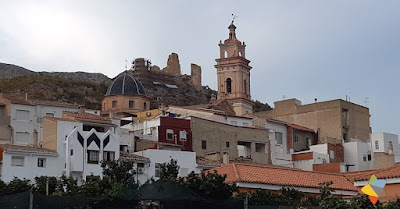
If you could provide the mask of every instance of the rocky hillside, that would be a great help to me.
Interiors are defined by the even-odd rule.
[[[41,72],[34,72],[18,66],[8,64],[0,63],[0,92],[6,93],[18,96],[22,96],[27,92],[30,99],[35,99],[55,101],[60,101],[85,105],[88,109],[101,109],[101,100],[112,80],[105,75],[98,73],[87,73],[81,72],[71,73],[55,72],[57,73]],[[190,76],[184,75],[174,77],[177,88],[170,88],[165,85],[150,84],[144,85],[147,94],[151,100],[151,108],[157,108],[159,104],[163,103],[169,105],[173,105],[182,106],[209,103],[212,94],[217,92],[205,86],[202,90],[197,90],[191,85]],[[267,104],[263,104],[257,101],[255,107],[255,111],[266,110],[271,109]]]
[[[112,80],[103,74],[99,73],[74,72],[36,72],[26,69],[22,67],[10,64],[2,63],[0,63],[0,79],[7,78],[12,78],[22,76],[55,76],[68,79],[72,79],[76,80],[93,82],[98,83],[109,82]]]

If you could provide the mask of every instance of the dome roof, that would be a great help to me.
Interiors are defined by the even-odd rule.
[[[137,80],[132,76],[126,73],[123,73],[118,76],[112,83],[109,87],[105,95],[105,96],[114,95],[141,95],[146,96],[145,90],[141,82]]]

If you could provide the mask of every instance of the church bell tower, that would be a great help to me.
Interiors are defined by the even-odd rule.
[[[219,44],[220,50],[220,58],[216,60],[217,64],[215,66],[217,70],[218,84],[218,101],[226,99],[234,108],[236,115],[242,115],[253,112],[253,102],[251,101],[250,86],[250,74],[251,66],[249,66],[250,61],[245,58],[245,43],[240,42],[236,37],[236,27],[233,22],[228,26],[229,32],[229,38]]]

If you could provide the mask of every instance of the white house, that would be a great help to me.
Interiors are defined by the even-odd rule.
[[[374,169],[374,165],[373,154],[371,148],[371,144],[369,143],[363,142],[356,140],[357,141],[347,142],[343,143],[344,153],[344,161],[346,165],[349,168],[346,168],[346,172],[352,172],[357,171],[370,170]]]
[[[36,148],[27,146],[7,145],[0,145],[0,179],[7,183],[14,179],[15,176],[21,179],[27,179],[34,183],[35,177],[40,176],[59,176],[59,173],[57,169],[58,163],[58,153],[52,150],[45,149],[41,148]]]
[[[372,145],[372,149],[374,153],[385,153],[390,155],[394,155],[394,163],[399,163],[400,161],[400,147],[398,139],[398,135],[389,133],[372,133],[371,136]]]
[[[47,116],[52,117],[61,118],[64,111],[72,111],[76,112],[78,109],[78,105],[61,102],[52,102],[33,100],[28,100],[28,98],[22,99],[10,96],[0,94],[0,115],[2,118],[2,123],[0,123],[0,144],[27,145],[37,146],[42,143],[43,133],[43,117]]]
[[[63,175],[72,176],[79,180],[85,180],[90,176],[102,177],[103,168],[101,166],[101,161],[111,161],[119,159],[120,151],[120,145],[119,136],[115,134],[117,126],[109,119],[96,115],[85,113],[65,113],[63,118],[44,117],[44,128],[43,147],[55,151],[59,154],[57,170],[59,170],[58,176]]]
[[[147,172],[147,180],[152,178],[156,180],[160,178],[160,164],[169,163],[173,159],[177,161],[177,165],[180,167],[178,177],[184,177],[193,171],[198,174],[201,170],[197,168],[196,159],[196,152],[179,151],[163,150],[153,149],[149,149],[138,152],[133,153],[150,159],[150,163]]]

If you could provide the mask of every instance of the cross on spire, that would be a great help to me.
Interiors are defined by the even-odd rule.
[[[232,14],[233,19],[232,20],[232,24],[233,24],[235,19],[239,17],[238,16],[234,14]]]

